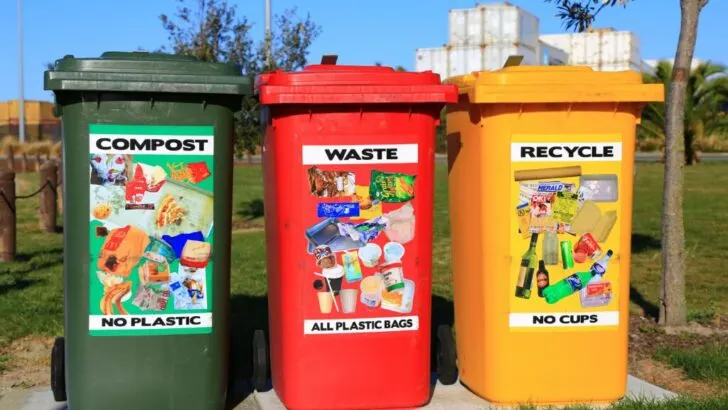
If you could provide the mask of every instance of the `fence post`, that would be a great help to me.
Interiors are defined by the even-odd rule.
[[[5,151],[6,164],[6,168],[10,170],[15,170],[15,150],[13,146],[11,145],[7,145]]]
[[[21,172],[24,173],[28,172],[29,170],[28,158],[26,153],[22,153],[21,156]]]
[[[41,186],[40,195],[40,229],[46,232],[55,232],[57,227],[57,193],[56,189],[57,185],[57,166],[54,161],[47,161],[40,167],[40,182]]]
[[[61,213],[63,212],[63,166],[62,159],[59,158],[58,162],[57,173],[57,182],[56,189],[58,200],[58,208]]]
[[[15,173],[11,170],[0,170],[0,261],[14,261],[16,254],[16,226],[15,203]]]

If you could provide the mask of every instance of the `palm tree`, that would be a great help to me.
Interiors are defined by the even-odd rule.
[[[687,166],[700,161],[698,154],[698,142],[707,137],[723,137],[728,136],[728,117],[723,110],[728,102],[728,72],[725,66],[706,62],[695,66],[691,71],[687,84],[684,127],[685,141],[685,159]],[[665,103],[650,103],[644,109],[642,115],[642,121],[636,132],[639,139],[660,139],[664,141],[665,135]],[[671,61],[660,61],[657,66],[654,75],[645,74],[644,81],[648,83],[661,83],[665,85],[665,90],[667,94],[673,69]]]

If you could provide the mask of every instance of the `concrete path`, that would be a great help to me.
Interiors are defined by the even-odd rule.
[[[493,405],[475,395],[459,383],[447,386],[438,383],[435,387],[430,403],[422,408],[443,410],[447,409],[458,410],[494,409],[505,408]],[[668,391],[631,376],[628,376],[628,387],[627,398],[643,399],[651,401],[661,401],[677,397],[677,394]],[[262,393],[254,393],[255,399],[261,410],[286,410],[273,390]],[[606,406],[594,406],[602,409]]]
[[[422,408],[439,410],[450,409],[456,410],[483,409],[499,409],[473,394],[459,383],[449,386],[442,385],[438,383],[435,387],[430,403]],[[65,403],[57,403],[53,401],[52,393],[46,388],[12,392],[0,397],[0,409],[7,410],[67,410]],[[286,410],[273,390],[267,392],[249,394],[249,385],[243,382],[236,385],[236,396],[240,401],[232,410]],[[674,393],[670,392],[629,375],[627,397],[655,401],[661,401],[678,396]]]
[[[677,394],[648,383],[645,381],[629,375],[628,377],[627,390],[627,397],[633,399],[653,400],[658,401],[663,401],[668,399],[677,398]]]

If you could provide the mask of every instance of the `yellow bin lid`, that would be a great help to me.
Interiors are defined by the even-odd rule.
[[[640,73],[633,71],[594,71],[591,67],[577,66],[511,66],[493,71],[484,71],[448,78],[445,83],[458,85],[460,94],[468,94],[471,103],[493,104],[502,103],[565,103],[630,102],[664,102],[664,86],[660,84],[644,84]]]

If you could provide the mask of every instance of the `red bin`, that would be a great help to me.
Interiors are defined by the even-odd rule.
[[[441,84],[439,75],[429,72],[396,72],[390,67],[313,64],[298,72],[274,72],[258,77],[257,84],[265,127],[263,149],[265,220],[269,305],[270,367],[273,388],[284,405],[289,409],[372,408],[412,407],[427,403],[430,391],[431,274],[435,131],[444,103],[457,101],[457,87]]]

